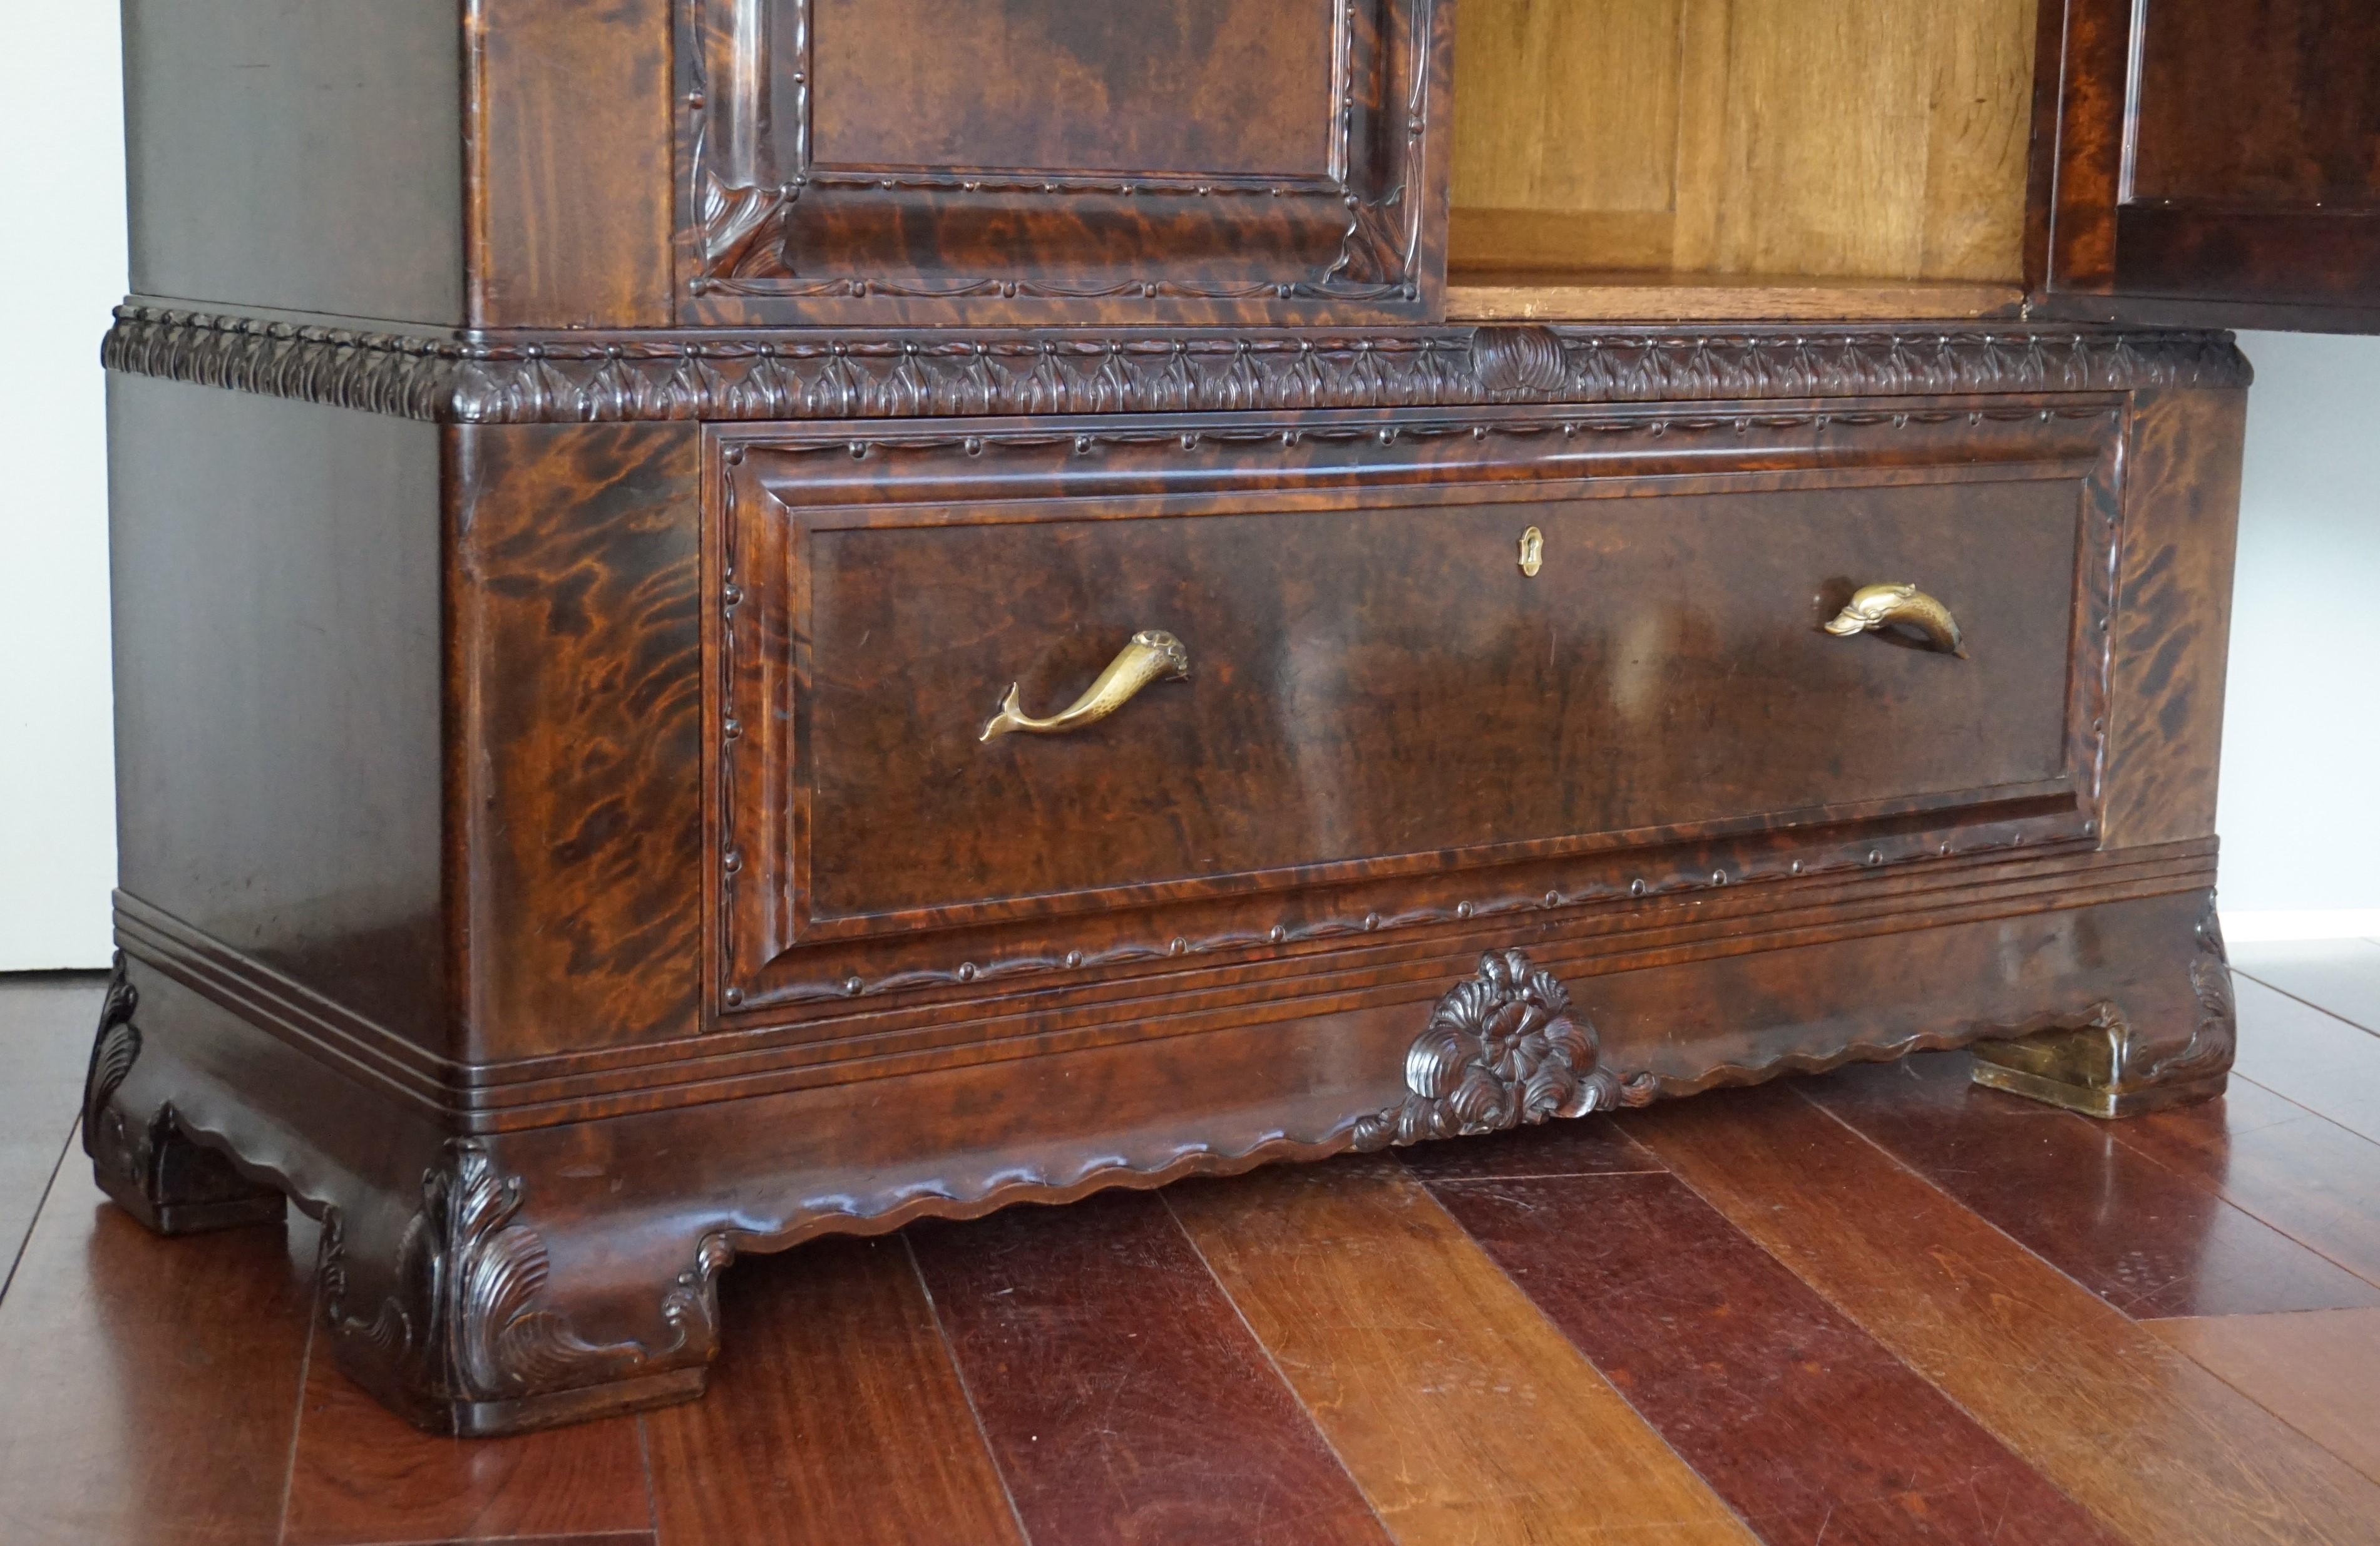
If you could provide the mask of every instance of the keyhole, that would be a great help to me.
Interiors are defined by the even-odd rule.
[[[1519,539],[1518,550],[1518,566],[1524,576],[1535,577],[1542,567],[1543,536],[1538,526],[1531,525],[1525,529]]]

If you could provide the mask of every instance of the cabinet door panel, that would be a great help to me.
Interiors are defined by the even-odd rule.
[[[2041,215],[2047,226],[2046,291],[2101,314],[2359,331],[2380,331],[2380,11],[2359,0],[2078,0],[2044,19],[2059,36],[2061,95],[2038,143],[2055,157],[2055,190]]]
[[[686,7],[679,320],[693,322],[937,323],[1302,321],[1423,319],[1440,284],[1445,173],[1439,149],[1449,30],[1437,0],[701,0]]]

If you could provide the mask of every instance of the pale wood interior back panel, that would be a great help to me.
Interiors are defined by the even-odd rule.
[[[2013,282],[2020,272],[2035,0],[1465,0],[1458,15],[1451,262],[1458,269],[1627,271]]]

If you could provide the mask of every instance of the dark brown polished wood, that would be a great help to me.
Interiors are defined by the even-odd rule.
[[[738,1252],[1611,1107],[1930,1047],[1983,1044],[1978,1077],[2107,1116],[2214,1094],[2230,1065],[2233,1009],[2212,901],[2214,791],[2246,367],[2226,333],[2043,320],[1460,324],[1445,314],[1451,7],[1440,0],[1172,0],[1122,10],[1080,0],[713,0],[676,6],[489,0],[446,59],[377,10],[303,36],[220,0],[304,100],[250,96],[188,18],[137,7],[131,32],[137,295],[108,336],[125,961],[87,1082],[84,1138],[109,1193],[165,1233],[303,1211],[321,1221],[318,1353],[425,1427],[491,1434],[696,1395],[718,1342],[717,1276]],[[2122,299],[2121,267],[2080,284],[2088,220],[2035,210],[2047,289]],[[438,212],[373,241],[347,203],[375,175]],[[2086,7],[2044,48],[2079,69],[2058,112],[2095,124]],[[2090,192],[2062,160],[2033,181],[2063,212]],[[389,66],[352,90],[334,66],[380,40]],[[2158,164],[2195,176],[2182,129]]]
[[[2044,59],[2058,62],[2065,95],[2040,98],[2034,141],[2057,147],[2040,169],[2050,186],[2034,210],[2037,273],[2051,299],[2082,314],[2230,320],[2254,325],[2366,332],[2380,323],[2380,91],[2372,65],[2380,49],[2380,17],[2359,0],[2221,0],[2214,5],[2134,4],[2132,0],[2077,0],[2043,7]]]

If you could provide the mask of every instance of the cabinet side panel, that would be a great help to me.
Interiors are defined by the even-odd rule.
[[[460,826],[460,948],[468,984],[469,1057],[499,1059],[689,1035],[698,1028],[702,867],[700,551],[696,425],[653,424],[454,429],[456,527],[449,584],[455,648],[449,685],[456,727],[452,774]]]
[[[132,289],[146,296],[431,323],[463,320],[461,48],[457,6],[441,0],[126,0],[124,30]]]
[[[426,424],[120,374],[110,376],[110,474],[120,887],[132,899],[291,978],[420,1047],[443,1051],[444,961],[440,926],[439,484],[437,430]]]
[[[489,327],[662,326],[670,321],[672,200],[671,25],[668,0],[605,0],[591,6],[562,0],[482,0],[475,40],[479,64],[473,92],[473,321]]]
[[[2138,394],[2131,434],[2110,703],[2105,839],[2110,847],[2131,846],[2212,835],[2214,829],[2246,400],[2245,391],[2155,391]]]

